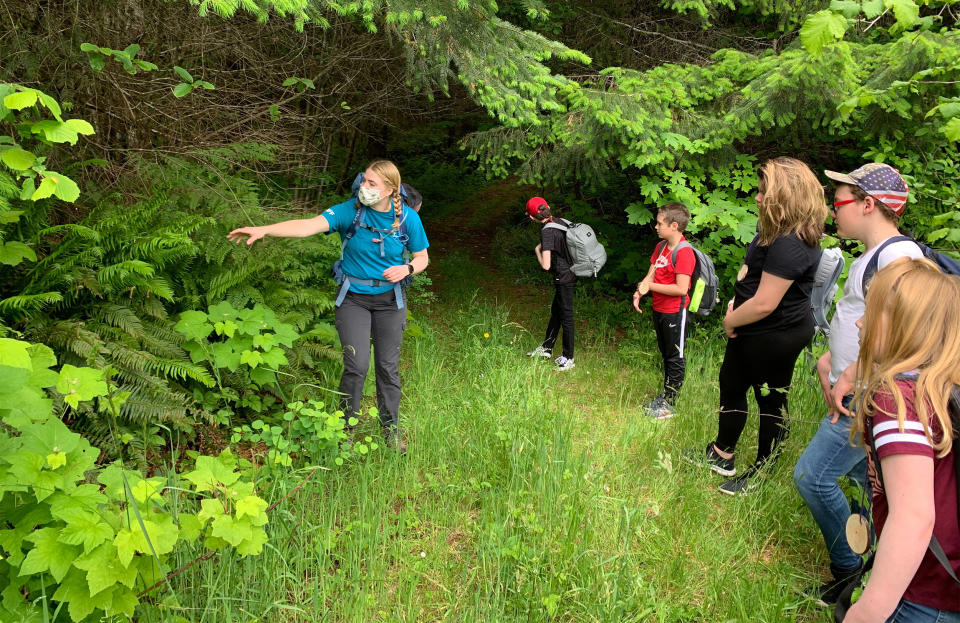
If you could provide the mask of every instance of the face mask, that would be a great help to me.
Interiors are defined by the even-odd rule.
[[[372,206],[377,203],[381,198],[379,189],[372,189],[367,187],[361,186],[358,191],[358,198],[361,203],[366,206]]]

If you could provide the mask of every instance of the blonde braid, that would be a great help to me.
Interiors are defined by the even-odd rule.
[[[394,205],[395,216],[395,220],[393,224],[393,229],[399,229],[402,215],[403,204],[402,200],[401,187],[398,185],[393,194],[392,197]]]

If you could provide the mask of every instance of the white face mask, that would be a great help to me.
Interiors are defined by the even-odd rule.
[[[358,198],[361,203],[366,206],[372,206],[381,200],[380,190],[362,186],[358,189]]]

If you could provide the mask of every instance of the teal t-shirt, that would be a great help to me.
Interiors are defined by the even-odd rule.
[[[402,215],[404,228],[384,238],[384,257],[380,255],[381,244],[374,241],[375,233],[360,226],[344,247],[342,269],[347,275],[362,279],[384,279],[383,273],[388,267],[404,264],[403,255],[404,244],[400,239],[404,230],[408,237],[407,248],[412,253],[427,249],[429,245],[420,217],[414,210],[404,205]],[[324,211],[322,215],[329,224],[329,233],[339,233],[342,237],[349,228],[355,218],[357,201],[352,198]],[[363,221],[368,226],[384,230],[391,229],[395,218],[394,211],[380,212],[366,207]],[[361,294],[378,294],[393,289],[393,284],[373,286],[350,283],[350,291]]]

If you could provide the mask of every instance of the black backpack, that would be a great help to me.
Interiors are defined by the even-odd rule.
[[[878,271],[879,256],[883,249],[893,243],[904,241],[911,241],[919,247],[924,257],[934,262],[945,273],[960,276],[960,263],[952,258],[939,252],[907,235],[898,235],[890,238],[881,243],[874,253],[864,271],[861,283],[862,290],[866,293],[866,286],[869,280]]]

